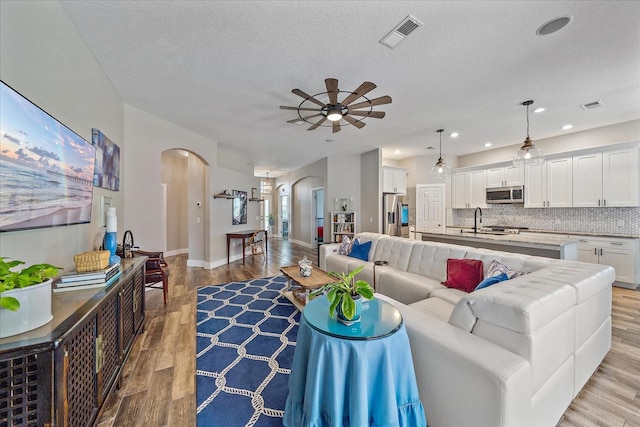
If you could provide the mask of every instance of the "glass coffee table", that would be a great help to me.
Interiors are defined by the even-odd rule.
[[[287,427],[311,427],[327,424],[326,419],[337,420],[348,419],[351,426],[377,425],[382,426],[427,427],[424,410],[419,396],[409,341],[401,314],[390,304],[377,298],[363,303],[361,322],[348,327],[329,316],[327,298],[323,295],[313,299],[305,307],[301,316],[289,381],[289,392],[285,406],[283,425]]]
[[[317,267],[312,267],[312,274],[308,277],[303,277],[299,275],[300,269],[298,265],[282,267],[280,270],[287,279],[287,287],[282,292],[283,296],[290,300],[301,312],[309,300],[309,295],[311,291],[318,289],[327,284],[336,282],[338,280],[331,276],[323,270]]]

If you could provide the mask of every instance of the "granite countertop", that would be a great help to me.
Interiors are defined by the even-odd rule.
[[[597,237],[602,238],[622,238],[635,239],[640,238],[640,235],[618,234],[607,234],[591,232],[576,232],[564,231],[542,230],[528,229],[520,233],[529,235],[538,234],[552,236],[560,236],[566,238],[569,236]],[[450,234],[450,230],[459,233],[461,229],[468,230],[472,230],[472,227],[458,226],[446,226],[447,229],[446,234]]]
[[[485,241],[489,240],[504,244],[511,245],[534,247],[541,247],[539,246],[560,248],[577,242],[576,238],[571,238],[566,235],[554,235],[539,233],[523,232],[519,234],[496,234],[478,233],[474,234],[472,228],[456,227],[447,227],[445,235],[450,238],[458,240],[477,241]],[[420,233],[423,235],[443,236],[442,234],[426,233]]]

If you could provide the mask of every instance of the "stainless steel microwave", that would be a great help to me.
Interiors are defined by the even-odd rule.
[[[520,185],[521,186],[495,187],[486,189],[486,204],[520,204],[524,203],[524,186]]]

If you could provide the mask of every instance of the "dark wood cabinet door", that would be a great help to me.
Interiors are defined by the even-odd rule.
[[[51,424],[52,415],[51,394],[51,384],[53,361],[53,352],[48,352],[26,354],[4,357],[0,357],[0,426],[39,426]]]
[[[98,407],[96,396],[97,386],[95,348],[96,344],[95,340],[97,329],[97,318],[94,314],[82,327],[77,329],[64,343],[65,354],[64,361],[64,384],[66,388],[64,394],[67,398],[66,416],[62,417],[68,421],[64,425],[71,427],[83,427],[91,424],[97,415]]]
[[[97,396],[100,404],[105,400],[107,395],[117,376],[121,364],[120,341],[119,336],[120,316],[118,296],[119,295],[115,294],[102,305],[98,311],[98,334],[96,338],[96,363],[98,394]]]

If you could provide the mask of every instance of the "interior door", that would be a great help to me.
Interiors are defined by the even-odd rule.
[[[431,233],[445,233],[445,204],[445,184],[436,184],[432,185],[416,185],[416,231],[421,231]]]

